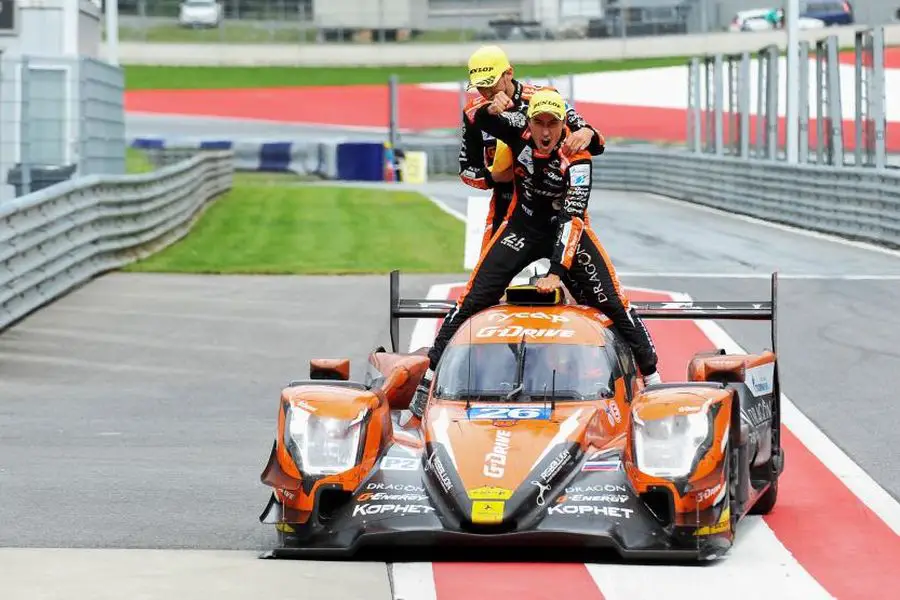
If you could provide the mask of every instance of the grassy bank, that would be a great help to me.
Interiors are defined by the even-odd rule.
[[[395,269],[411,272],[457,272],[462,270],[464,239],[464,223],[443,212],[417,192],[299,184],[281,179],[245,178],[238,174],[233,189],[210,207],[182,241],[124,270],[136,272],[307,274],[383,273]]]
[[[459,80],[466,77],[465,64],[455,66],[427,67],[179,67],[132,65],[125,66],[126,87],[131,90],[148,89],[214,89],[266,87],[386,84],[391,74],[397,74],[401,83],[423,83]],[[514,65],[516,76],[520,78],[565,77],[569,74],[649,68],[687,64],[688,58],[674,57],[670,58],[634,59],[619,61],[611,60]]]

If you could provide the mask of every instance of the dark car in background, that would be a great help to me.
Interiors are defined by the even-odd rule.
[[[855,21],[853,7],[849,1],[845,0],[801,0],[800,7],[800,12],[802,17],[818,19],[824,22],[825,26],[846,25],[852,25]]]

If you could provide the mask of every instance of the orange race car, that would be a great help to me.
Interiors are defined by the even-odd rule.
[[[427,366],[425,354],[397,352],[398,318],[441,318],[453,302],[399,298],[399,272],[390,279],[392,353],[380,347],[371,353],[365,382],[349,381],[349,359],[311,360],[309,380],[291,382],[280,394],[276,438],[261,479],[274,490],[260,520],[277,528],[279,544],[264,557],[301,557],[350,556],[363,547],[529,546],[613,549],[626,558],[705,560],[723,556],[732,545],[737,523],[749,513],[768,513],[775,504],[783,460],[780,438],[780,397],[775,346],[777,277],[773,273],[771,302],[661,302],[635,305],[644,318],[768,320],[772,325],[772,350],[748,355],[698,353],[687,366],[687,381],[644,387],[628,348],[599,311],[570,303],[563,295],[538,293],[533,285],[510,286],[502,303],[472,316],[454,335],[436,370],[430,400],[421,427],[404,428],[400,417]]]

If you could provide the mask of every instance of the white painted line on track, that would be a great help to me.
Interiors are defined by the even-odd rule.
[[[437,592],[435,584],[432,563],[428,562],[406,562],[404,563],[392,563],[389,567],[392,573],[393,591],[393,600],[437,600]]]
[[[782,393],[782,422],[816,457],[825,467],[839,478],[846,487],[892,529],[896,534],[900,535],[900,503],[896,500],[832,441],[807,417],[798,408],[786,395]],[[747,353],[717,322],[709,320],[698,320],[694,322],[716,347],[724,349],[729,353]],[[692,301],[691,296],[684,293],[671,293],[674,301]]]
[[[763,220],[759,218],[734,213],[708,206],[671,198],[654,193],[636,192],[656,200],[673,205],[733,219],[797,234],[812,238],[869,251],[900,257],[900,250],[896,250],[861,241],[845,239],[837,236],[801,228]]]
[[[735,544],[725,558],[708,565],[655,565],[651,567],[633,564],[608,564],[586,563],[585,567],[602,593],[604,600],[652,600],[662,596],[695,600],[716,600],[723,597],[733,600],[754,600],[760,597],[759,582],[765,582],[765,596],[772,599],[792,599],[815,600],[833,598],[788,551],[761,517],[746,517],[738,526]]]
[[[435,204],[443,211],[448,214],[456,218],[464,223],[467,221],[467,217],[462,213],[450,207],[445,203],[441,200],[435,196],[431,195],[426,195],[427,198]]]

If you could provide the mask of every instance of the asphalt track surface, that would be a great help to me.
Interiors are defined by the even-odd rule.
[[[309,358],[347,356],[354,362],[353,375],[359,378],[366,353],[377,345],[388,345],[387,277],[213,277],[113,274],[98,279],[0,333],[0,547],[261,550],[271,545],[275,535],[256,521],[268,495],[258,479],[272,441],[278,391],[289,379],[305,376]],[[785,231],[650,196],[597,191],[592,198],[592,222],[628,285],[682,291],[697,299],[767,298],[767,279],[670,275],[680,273],[747,275],[781,271],[779,345],[785,394],[854,460],[894,496],[900,496],[895,437],[898,410],[891,391],[900,387],[900,357],[893,344],[900,325],[893,300],[900,291],[900,260],[896,256]],[[282,589],[300,567],[265,567],[267,576],[228,554],[187,554],[182,565],[195,576],[198,598],[212,573],[236,574],[249,568],[243,593]],[[340,572],[340,597],[389,597],[384,569],[371,564]],[[13,579],[36,576],[35,564],[62,552],[26,554],[0,549],[0,570]],[[769,345],[765,324],[722,322],[727,332],[750,351]],[[428,194],[461,211],[471,190],[455,183],[428,185]],[[423,296],[432,284],[465,279],[458,275],[402,277],[403,296]],[[103,570],[130,561],[147,581],[154,581],[153,560],[127,554],[105,559]],[[338,571],[316,565],[303,575],[324,598]],[[69,555],[66,569],[82,574],[98,566],[78,568],[92,555]],[[403,323],[403,349],[413,324]]]

